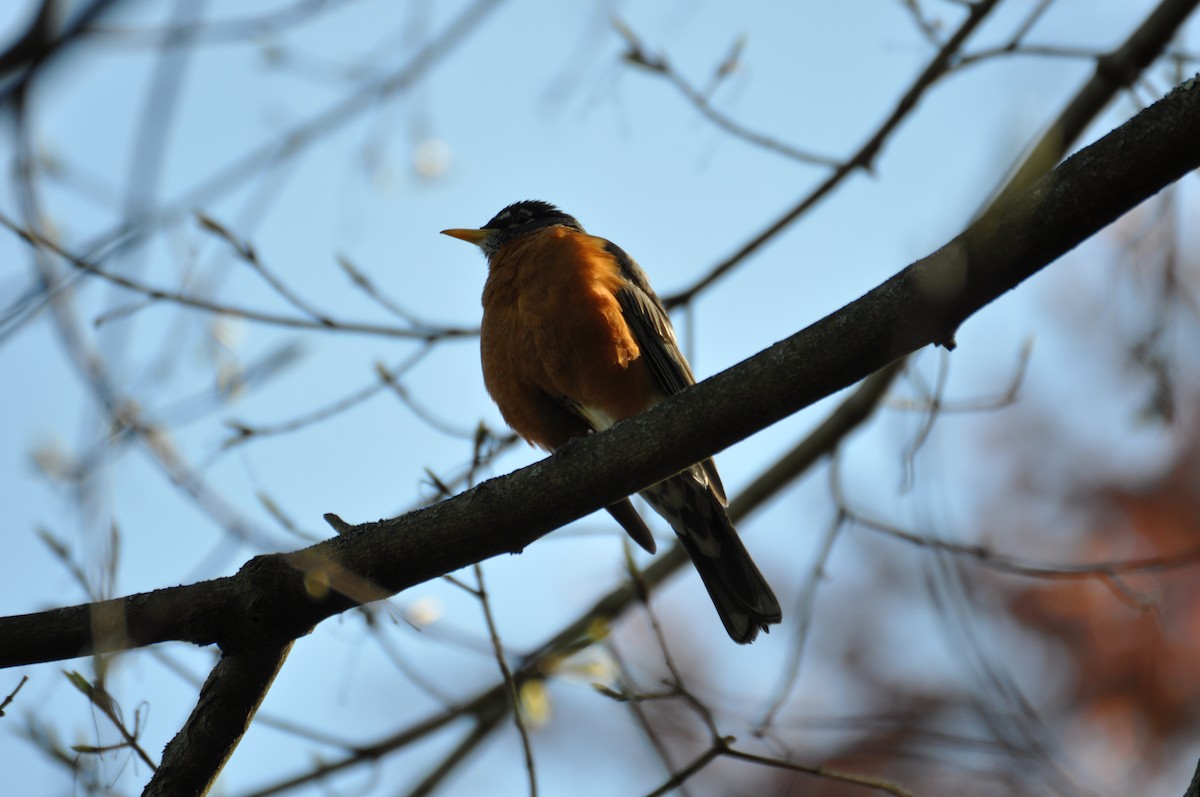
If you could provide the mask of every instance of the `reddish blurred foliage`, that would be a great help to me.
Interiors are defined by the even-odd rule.
[[[1105,486],[1096,489],[1086,503],[1104,508],[1094,529],[1087,534],[1077,559],[1082,563],[1112,563],[1161,558],[1162,566],[1122,572],[1119,566],[1112,575],[1033,584],[1017,595],[1010,606],[1015,619],[1052,643],[1070,659],[1072,694],[1063,695],[1063,705],[1085,723],[1099,723],[1110,737],[1115,752],[1151,759],[1171,754],[1172,740],[1200,721],[1200,567],[1200,441],[1192,437],[1178,451],[1174,461],[1162,475],[1136,488]]]

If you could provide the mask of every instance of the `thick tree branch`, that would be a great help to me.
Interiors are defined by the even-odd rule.
[[[162,762],[143,792],[143,797],[177,797],[207,794],[247,729],[292,647],[292,642],[277,646],[267,646],[239,653],[223,655],[201,689],[199,700],[184,727],[165,748]]]
[[[1200,165],[1200,88],[1195,77],[1023,191],[1002,200],[960,236],[853,303],[782,342],[684,392],[656,408],[515,473],[489,481],[457,497],[401,517],[360,526],[332,540],[292,554],[256,557],[233,578],[105,602],[0,620],[0,666],[11,666],[173,639],[218,643],[227,654],[260,645],[282,645],[331,615],[504,552],[517,552],[545,533],[715,453],[929,343],[953,345],[953,333],[966,318],[1167,185]],[[93,615],[120,619],[101,622],[102,633],[93,633]]]
[[[62,660],[104,652],[135,648],[162,641],[175,640],[204,645],[217,642],[236,587],[234,578],[221,578],[195,584],[162,589],[89,604],[0,619],[0,665],[7,666]]]
[[[1191,782],[1184,794],[1184,797],[1200,797],[1200,761],[1198,761],[1197,767],[1193,775]]]

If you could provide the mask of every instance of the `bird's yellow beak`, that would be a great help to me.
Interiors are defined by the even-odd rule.
[[[471,243],[482,248],[486,239],[488,238],[492,231],[487,229],[462,229],[456,228],[441,231],[442,234]]]

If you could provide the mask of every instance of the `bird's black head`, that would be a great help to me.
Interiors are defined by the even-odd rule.
[[[560,225],[583,231],[582,225],[573,217],[563,212],[553,205],[542,201],[527,200],[511,204],[503,209],[481,228],[494,231],[488,242],[490,248],[498,249],[506,243],[545,227]]]
[[[576,219],[548,203],[540,201],[522,201],[508,206],[495,215],[490,221],[481,228],[476,229],[458,228],[443,230],[443,234],[471,243],[481,248],[489,260],[505,245],[538,230],[554,226],[562,226],[583,232],[583,228]]]

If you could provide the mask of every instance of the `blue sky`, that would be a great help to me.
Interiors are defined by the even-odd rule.
[[[510,201],[551,200],[636,257],[662,295],[685,287],[791,206],[827,173],[736,140],[704,121],[664,79],[622,63],[616,16],[693,83],[702,85],[739,36],[746,40],[740,66],[715,92],[715,105],[747,126],[821,155],[844,158],[866,139],[932,53],[900,2],[502,2],[413,88],[367,107],[276,167],[242,171],[225,190],[192,195],[210,175],[325,111],[349,91],[349,75],[389,74],[467,8],[468,3],[346,2],[314,23],[250,41],[204,43],[188,59],[155,71],[153,50],[121,35],[83,46],[42,80],[33,110],[37,148],[60,169],[44,180],[44,211],[67,247],[81,247],[112,230],[129,204],[125,188],[147,161],[141,124],[155,81],[180,70],[153,198],[185,209],[176,222],[113,265],[159,287],[213,292],[221,301],[287,315],[298,314],[186,211],[202,211],[253,244],[263,263],[308,301],[343,321],[395,322],[341,274],[336,258],[347,258],[385,293],[423,319],[454,326],[476,326],[485,264],[476,250],[437,234],[446,227],[479,226]],[[431,496],[426,470],[450,480],[471,460],[471,441],[432,428],[385,393],[301,432],[225,449],[230,421],[268,425],[299,417],[373,383],[374,363],[400,364],[415,345],[383,336],[302,332],[189,312],[161,303],[94,325],[106,310],[140,304],[139,297],[94,283],[76,295],[82,325],[165,439],[280,550],[304,544],[272,519],[264,495],[307,532],[324,536],[322,512],[359,522],[395,514]],[[722,370],[840,307],[956,234],[1093,67],[1085,58],[1002,58],[962,70],[940,83],[888,143],[871,175],[859,174],[675,317],[698,377]],[[7,559],[21,566],[0,584],[0,612],[11,614],[86,601],[87,595],[34,532],[46,528],[95,576],[111,523],[120,529],[120,563],[109,593],[118,595],[228,574],[259,549],[234,543],[135,445],[115,448],[82,511],[71,488],[32,467],[31,454],[56,450],[73,457],[103,445],[105,428],[44,313],[0,346],[0,370],[17,377],[5,394],[0,489],[8,516]],[[1059,342],[1054,302],[1104,295],[1106,282],[1089,265],[1110,251],[1103,235],[966,324],[952,359],[947,395],[984,396],[1003,390],[1027,341],[1035,341],[1027,390],[1048,400],[1082,402],[1080,437],[1127,424],[1136,396],[1086,402],[1116,377]],[[946,419],[917,460],[915,492],[902,490],[900,451],[921,424],[921,417],[892,410],[844,453],[846,486],[884,512],[953,534],[966,533],[999,476],[977,450],[986,418]],[[301,640],[262,710],[354,738],[372,738],[437,705],[400,678],[380,646],[361,641],[361,618],[350,613]],[[615,528],[599,514],[485,569],[504,640],[518,650],[535,643],[619,579],[622,553]],[[703,652],[711,694],[739,735],[759,711],[742,704],[743,683],[774,683],[797,628],[787,625],[748,649],[727,644],[695,576],[683,575],[657,597],[660,613],[677,621],[680,647]],[[824,471],[810,476],[741,526],[750,548],[789,607],[832,513]],[[441,344],[404,376],[409,395],[450,428],[504,427],[479,378],[477,342],[470,337]],[[123,656],[113,676],[130,711],[145,700],[147,748],[156,754],[191,708],[195,691],[163,664],[164,655],[202,678],[211,652],[172,648]],[[1153,4],[1126,0],[1059,0],[1036,26],[1029,41],[1089,50],[1115,47]],[[550,795],[600,779],[616,794],[650,790],[650,756],[625,768],[582,752],[589,745],[551,727],[538,737],[541,784]],[[462,697],[494,679],[495,664],[484,651],[398,630],[392,635],[409,660]],[[257,726],[230,762],[222,788],[231,795],[305,766],[314,747]],[[756,435],[717,458],[731,495],[823,418],[827,401]],[[72,741],[91,738],[93,718],[53,665],[35,669],[16,706],[52,721]],[[507,733],[456,779],[448,793],[524,793],[517,738]],[[293,345],[300,354],[294,365],[210,413],[189,410],[211,393],[219,363],[244,365]],[[0,765],[31,795],[62,794],[68,781],[28,745],[0,727]],[[398,612],[420,601],[440,601],[447,638],[483,639],[476,602],[438,582],[397,597]],[[596,734],[627,732],[625,717],[590,710],[595,697],[582,679],[553,685],[558,728],[588,723]],[[796,706],[833,711],[841,698],[819,637]],[[12,235],[0,235],[0,295],[6,305],[31,278],[26,249]],[[919,615],[908,621],[928,643],[906,651],[907,667],[948,673],[934,622]],[[383,767],[377,777],[397,789],[454,740],[447,736]],[[1031,5],[1011,2],[972,41],[971,51],[1007,41]],[[118,29],[150,27],[167,20],[173,4],[134,2],[104,22]],[[1164,440],[1153,432],[1119,436],[1131,468],[1162,455]],[[848,553],[831,559],[828,574],[844,597],[869,580]],[[283,3],[215,1],[202,5],[205,19],[249,18]],[[121,792],[135,793],[148,775],[116,755],[103,768]],[[500,458],[487,476],[506,472],[541,456],[521,445]],[[1101,135],[1135,108],[1126,94],[1088,134]],[[928,4],[946,30],[957,24],[955,3]],[[1138,92],[1143,101],[1171,84],[1161,69]],[[19,218],[14,188],[0,189],[0,212]],[[916,367],[931,379],[943,356],[927,351]],[[20,23],[15,2],[0,12],[5,33]],[[413,159],[431,152],[441,166],[423,175]],[[0,148],[11,167],[14,137],[7,127]],[[359,772],[342,789],[376,783]],[[3,694],[19,673],[0,675]]]

